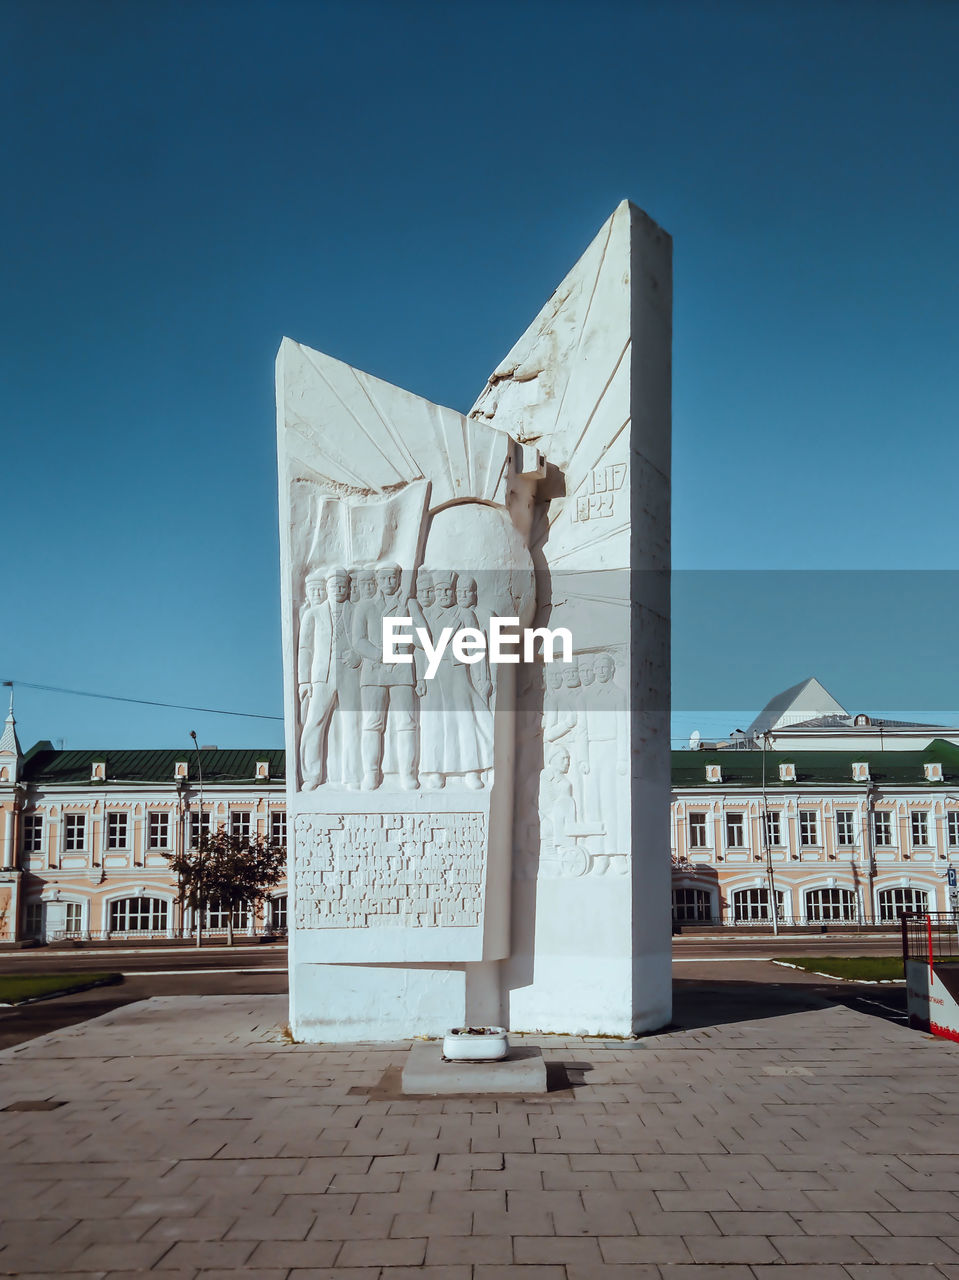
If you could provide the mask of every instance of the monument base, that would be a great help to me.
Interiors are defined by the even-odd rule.
[[[547,1092],[547,1075],[541,1049],[533,1046],[511,1046],[507,1058],[497,1061],[483,1062],[443,1061],[441,1042],[419,1042],[413,1044],[402,1072],[402,1090],[404,1094],[436,1096],[464,1094],[541,1094]]]
[[[291,965],[290,1002],[290,1027],[297,1041],[343,1043],[362,1041],[379,1042],[409,1039],[416,1036],[442,1037],[451,1027],[465,1025],[497,1025],[502,1023],[498,962],[452,965],[342,965],[305,963],[294,960]]]

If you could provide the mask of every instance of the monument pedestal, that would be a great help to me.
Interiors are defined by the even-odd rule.
[[[535,1094],[547,1093],[547,1075],[541,1049],[534,1046],[511,1046],[508,1058],[493,1062],[449,1062],[442,1059],[442,1042],[413,1042],[402,1072],[402,1092],[413,1096]]]
[[[290,972],[290,1026],[295,1039],[312,1042],[390,1041],[408,1039],[413,1035],[442,1036],[451,1026],[501,1023],[503,1010],[500,992],[500,966],[497,962],[462,965],[408,964],[341,965],[302,963],[297,959],[291,937]]]

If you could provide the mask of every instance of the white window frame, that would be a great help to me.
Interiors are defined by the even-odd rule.
[[[205,927],[210,930],[227,930],[229,913],[225,905],[218,903],[209,905],[206,910],[206,922]],[[249,903],[235,904],[232,910],[234,931],[248,931],[252,918]]]
[[[270,813],[269,823],[270,837],[275,843],[286,847],[287,842],[287,815],[285,810],[275,810]],[[278,829],[282,829],[282,836],[277,834]]]
[[[873,832],[874,848],[879,849],[890,849],[895,847],[894,833],[895,833],[894,813],[889,811],[874,811],[873,816]],[[888,835],[888,840],[880,838],[881,834]]]
[[[44,818],[43,814],[33,813],[24,815],[24,821],[21,841],[23,854],[29,854],[43,853]]]
[[[672,919],[679,923],[709,922],[712,918],[712,896],[709,890],[695,885],[675,885],[672,890],[671,899]],[[682,903],[676,900],[681,894],[685,900]]]
[[[106,904],[106,916],[109,932],[114,933],[168,933],[172,915],[170,899],[148,894],[128,895],[113,899]],[[147,914],[151,922],[145,927],[129,928],[130,919],[142,920]],[[135,913],[131,913],[128,904],[145,902],[151,905],[145,909],[138,909]],[[114,917],[121,914],[119,909],[122,905],[126,907],[123,916],[124,924],[114,924]],[[162,918],[163,924],[153,924],[154,918]]]
[[[130,847],[130,816],[128,812],[123,810],[109,810],[106,815],[106,839],[105,848],[107,852],[128,851]],[[116,831],[111,829],[116,825]]]
[[[746,923],[771,921],[771,914],[769,908],[769,891],[767,886],[743,888],[733,891],[730,897],[734,922]],[[778,920],[784,919],[784,892],[777,889],[776,894]],[[744,906],[748,910],[743,913]]]
[[[778,849],[783,847],[782,830],[782,811],[777,809],[765,810],[763,817],[765,828],[765,835],[767,847],[771,849]]]
[[[84,904],[76,900],[69,900],[64,903],[65,909],[65,933],[71,937],[84,932]],[[71,927],[71,915],[75,917],[73,925]]]
[[[925,810],[910,810],[910,837],[911,847],[915,849],[924,849],[931,848],[929,812]]]
[[[814,809],[799,809],[799,840],[800,848],[821,848],[820,821],[819,811]]]
[[[86,813],[66,813],[63,817],[63,826],[62,847],[64,853],[74,853],[87,852],[87,832],[88,828],[87,817]],[[78,831],[80,843],[77,843]]]
[[[189,814],[187,840],[189,849],[194,850],[198,848],[198,838],[201,831],[199,810],[191,810]],[[203,824],[202,828],[208,837],[213,833],[213,812],[203,809]]]
[[[877,896],[878,917],[880,921],[894,923],[898,921],[900,913],[906,911],[928,912],[929,895],[927,890],[911,886],[891,886],[878,891]],[[884,899],[892,904],[893,914],[889,914],[889,907],[883,907]],[[905,905],[907,898],[913,905]],[[898,903],[894,900],[898,897],[903,900]]]
[[[147,847],[149,851],[163,850],[168,851],[172,848],[170,812],[161,810],[150,810],[147,816]]]
[[[808,921],[817,923],[838,922],[855,922],[858,917],[858,905],[855,891],[845,887],[819,886],[804,891],[803,902],[805,917]],[[817,899],[811,910],[811,899]]]
[[[856,836],[856,811],[852,809],[836,809],[835,814],[835,831],[837,848],[855,848],[857,843]]]
[[[284,893],[276,895],[270,899],[271,907],[270,927],[276,929],[287,929],[288,913],[288,893]],[[278,914],[282,911],[282,921],[278,919]]]
[[[948,847],[951,849],[959,848],[959,810],[949,810],[947,813],[947,833]]]
[[[747,813],[740,811],[725,811],[724,816],[724,830],[725,846],[726,850],[739,851],[747,849],[746,834],[746,823]],[[739,843],[732,843],[730,837],[730,828],[738,826],[739,832]]]
[[[238,836],[242,839],[248,840],[252,837],[253,823],[253,815],[250,809],[230,810],[229,821],[229,832],[231,836]]]

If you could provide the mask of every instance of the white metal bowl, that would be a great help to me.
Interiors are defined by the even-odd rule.
[[[510,1051],[506,1029],[501,1027],[462,1027],[450,1029],[445,1035],[443,1042],[443,1059],[455,1061],[495,1061],[505,1059]]]

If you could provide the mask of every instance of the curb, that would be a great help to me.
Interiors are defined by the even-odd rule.
[[[906,979],[872,980],[841,977],[837,975],[806,969],[802,966],[779,960],[772,959],[771,963],[783,967],[810,974],[810,976],[818,976],[841,982],[845,982],[860,985],[905,985]]]

